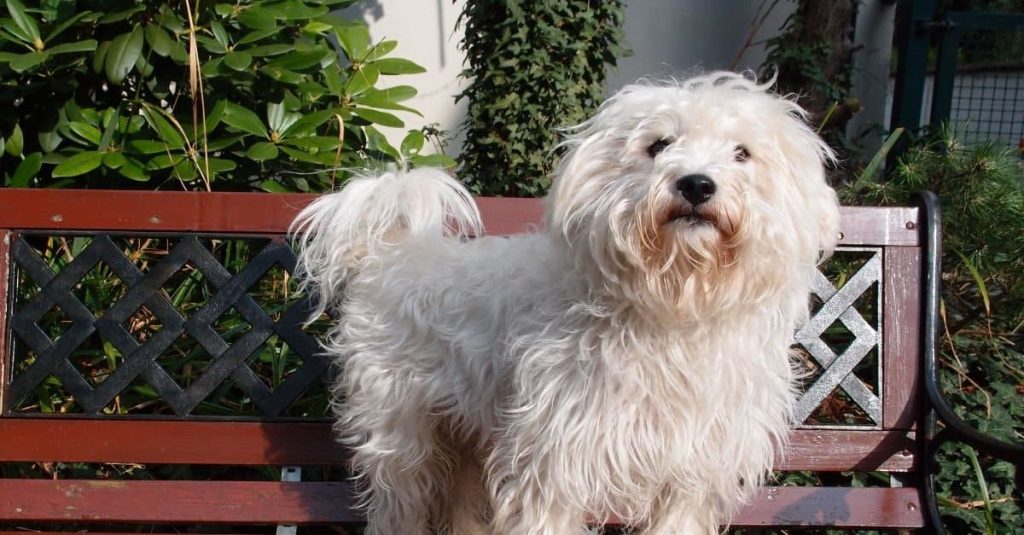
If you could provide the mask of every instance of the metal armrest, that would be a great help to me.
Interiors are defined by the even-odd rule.
[[[1003,441],[980,431],[959,417],[942,391],[939,380],[938,348],[939,322],[939,306],[941,295],[941,211],[937,196],[929,191],[918,194],[918,201],[923,215],[925,239],[924,299],[925,304],[922,333],[924,384],[928,402],[928,412],[924,424],[925,449],[924,454],[925,483],[924,496],[930,523],[935,533],[945,535],[939,512],[935,490],[935,478],[939,468],[936,457],[939,449],[945,442],[956,441],[967,444],[986,454],[1017,464],[1017,485],[1024,488],[1024,443]],[[940,421],[944,424],[942,430],[937,429]]]

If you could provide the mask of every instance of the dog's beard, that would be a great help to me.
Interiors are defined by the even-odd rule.
[[[735,263],[743,212],[730,207],[724,202],[716,202],[695,206],[678,198],[668,198],[642,204],[638,210],[636,228],[639,243],[642,248],[643,265],[653,273],[677,277],[697,275],[710,277],[721,274]]]

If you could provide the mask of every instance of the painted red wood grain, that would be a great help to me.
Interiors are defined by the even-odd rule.
[[[150,232],[197,232],[253,234],[280,234],[285,232],[297,213],[316,197],[308,194],[287,194],[211,192],[3,189],[0,193],[0,206],[18,207],[6,211],[0,219],[0,227],[14,229],[107,230]],[[842,245],[915,245],[919,244],[916,208],[842,207]],[[477,201],[481,209],[487,233],[501,235],[527,231],[541,223],[542,201],[537,199],[481,198]]]
[[[360,522],[361,516],[349,506],[353,501],[352,487],[348,484],[311,482],[303,483],[204,481],[198,482],[164,481],[0,480],[0,519],[28,522],[180,523],[199,524],[337,524]],[[916,489],[904,488],[768,487],[733,520],[736,527],[776,526],[822,526],[856,528],[894,527],[913,528],[924,526]]]
[[[883,427],[890,429],[912,429],[921,417],[923,409],[920,403],[921,334],[923,326],[921,301],[922,267],[922,249],[918,247],[889,247],[884,250],[883,261],[883,336],[882,345],[884,356],[882,363],[883,374],[882,395]]]
[[[329,423],[290,423],[84,419],[72,418],[7,418],[0,421],[0,461],[45,461],[180,464],[265,465],[295,465],[340,464],[346,461],[346,451],[333,441]],[[821,430],[793,430],[789,448],[775,466],[778,471],[816,470],[821,471],[911,471],[916,469],[915,445],[905,432]]]

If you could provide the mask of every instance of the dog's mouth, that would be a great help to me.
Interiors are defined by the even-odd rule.
[[[718,227],[718,219],[713,211],[698,210],[691,207],[676,206],[668,215],[666,223],[669,224],[677,223],[689,226],[701,226],[708,225]]]

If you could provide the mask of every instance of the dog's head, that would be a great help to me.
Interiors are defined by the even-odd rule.
[[[602,105],[595,117],[574,128],[566,143],[569,150],[560,165],[547,205],[547,227],[565,241],[577,268],[611,291],[656,313],[703,314],[741,304],[751,305],[801,289],[805,292],[813,266],[835,246],[838,230],[838,207],[835,193],[825,182],[824,163],[833,156],[828,147],[805,122],[805,112],[792,100],[771,94],[768,86],[735,73],[716,73],[663,85],[635,85],[624,88]]]

